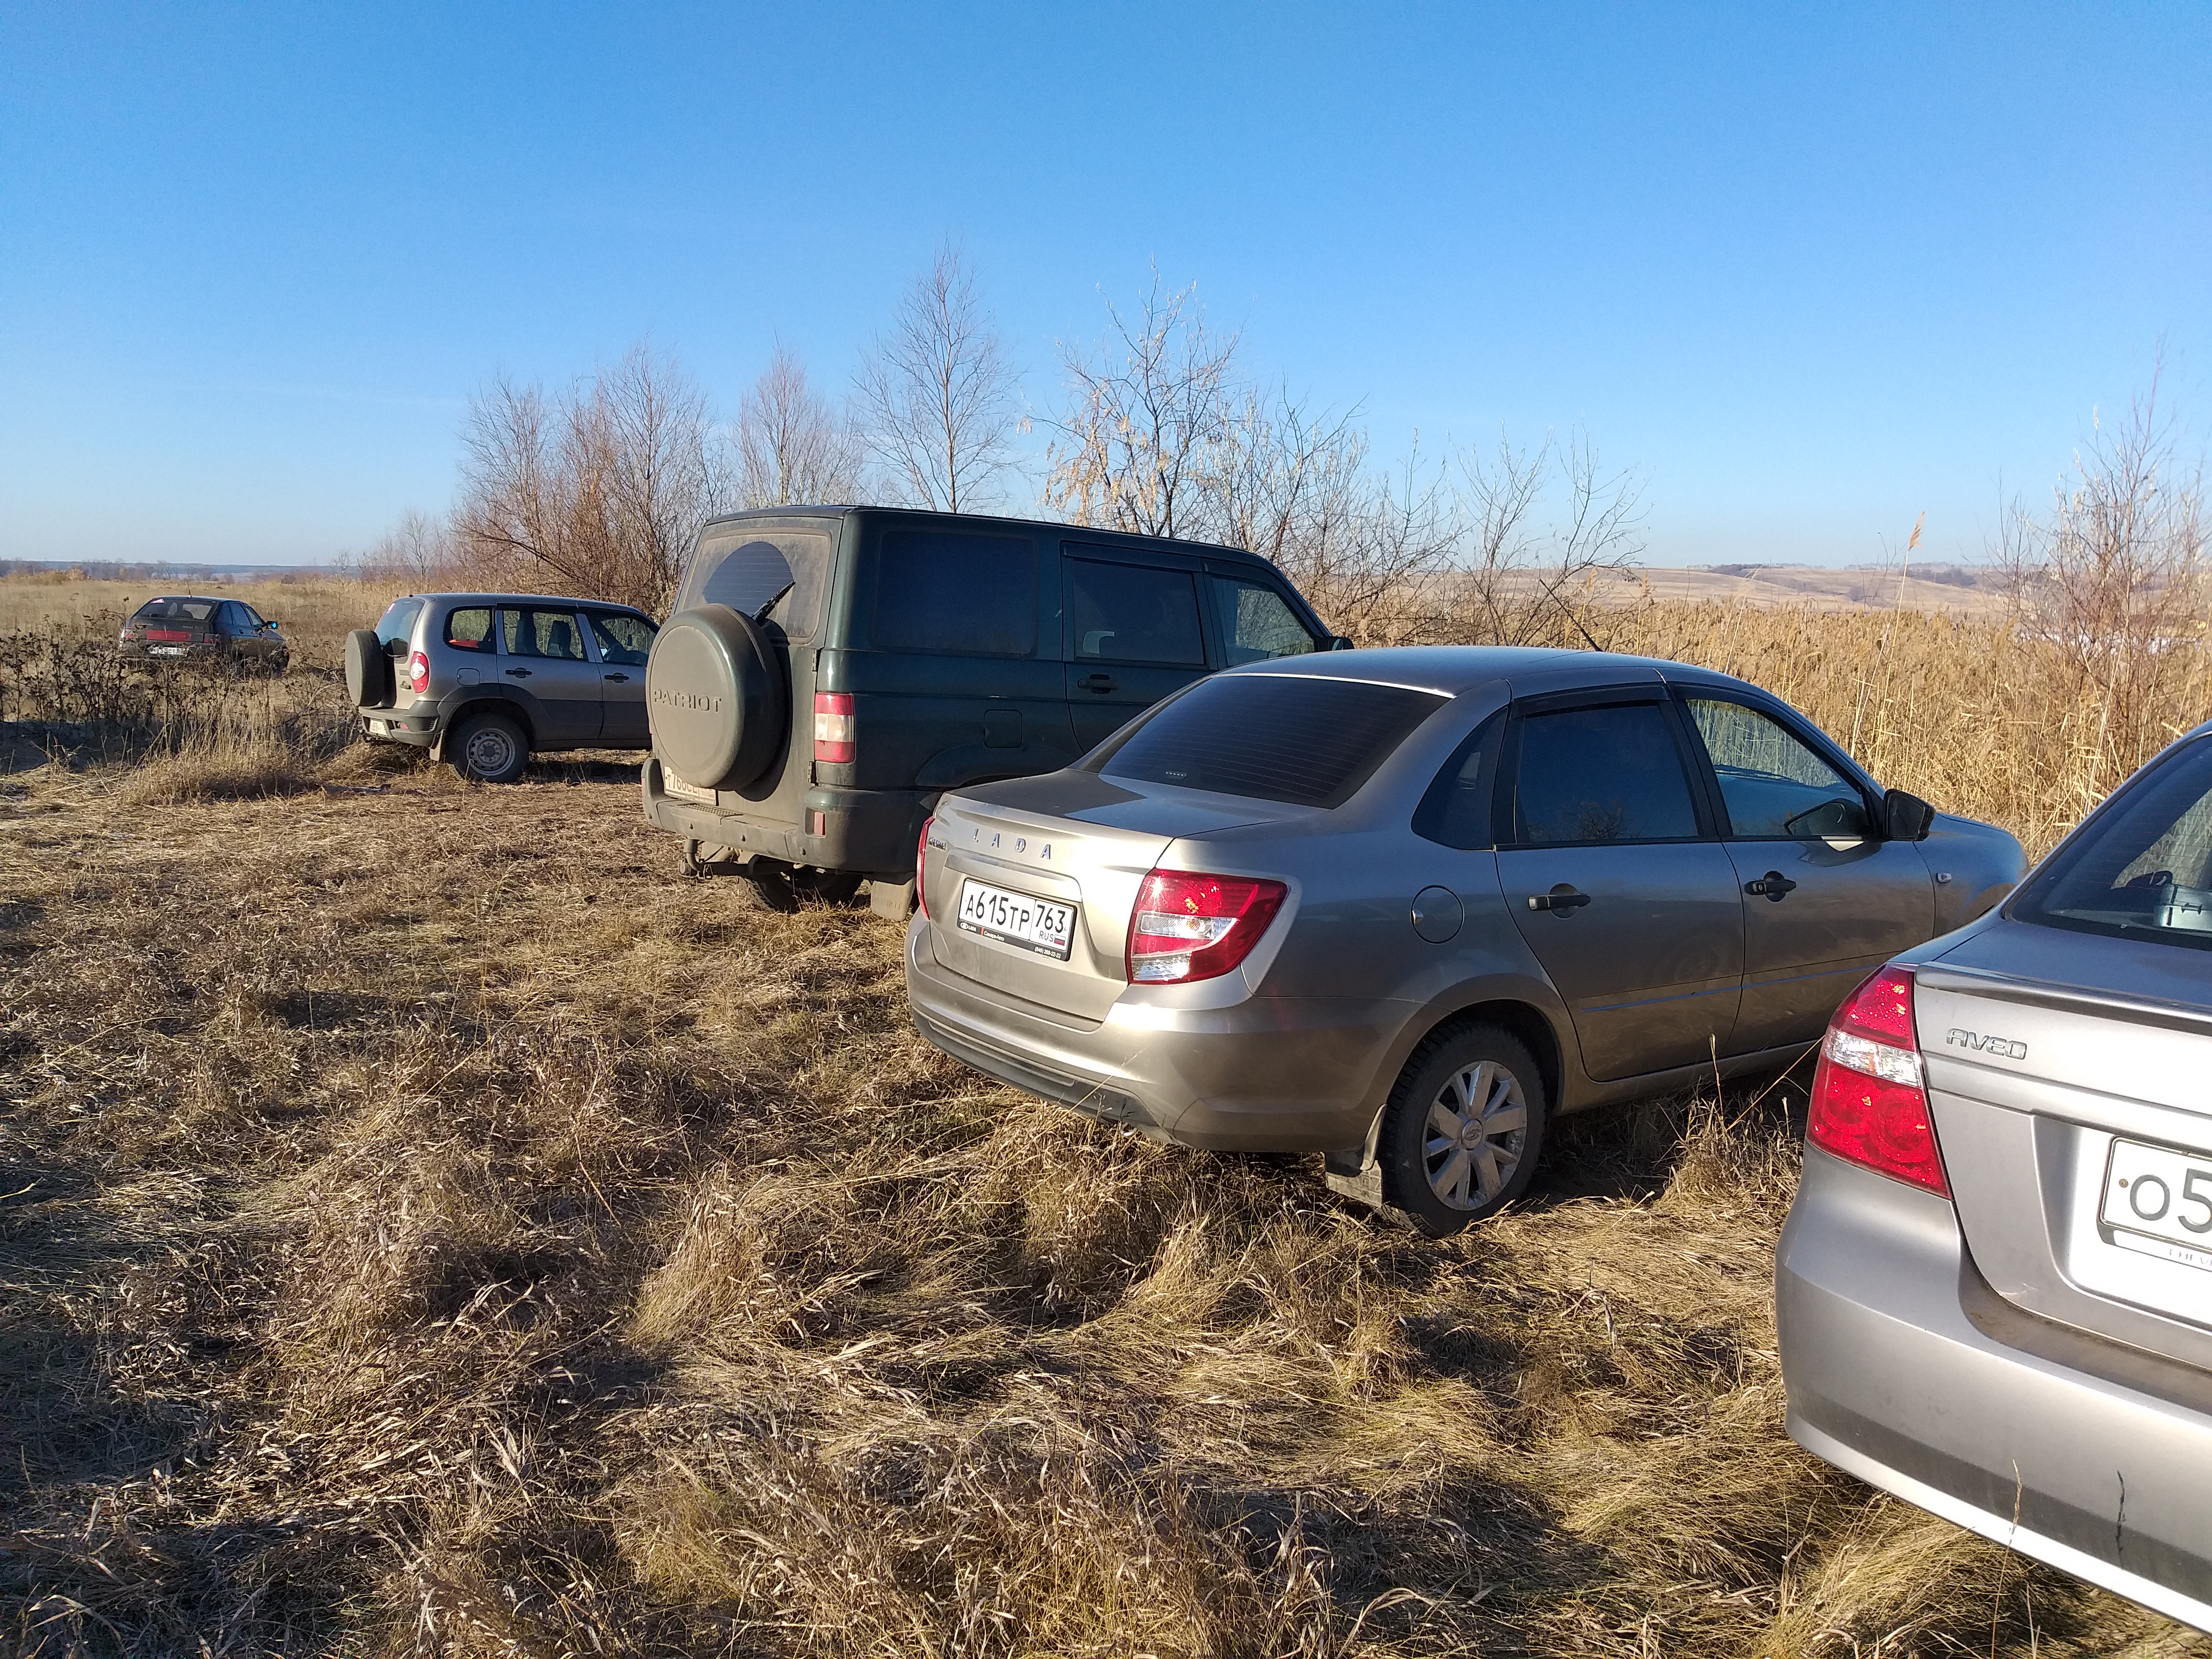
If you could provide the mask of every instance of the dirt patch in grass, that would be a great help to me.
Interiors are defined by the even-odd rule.
[[[920,1043],[905,1018],[896,928],[860,909],[757,910],[722,884],[685,884],[614,762],[542,768],[514,789],[470,788],[415,761],[345,761],[362,792],[197,801],[100,772],[30,774],[0,804],[0,1650],[48,1654],[1839,1654],[2202,1652],[2184,1632],[1858,1486],[1786,1441],[1770,1305],[1771,1249],[1796,1168],[1782,1100],[1668,1103],[1565,1126],[1521,1210],[1443,1244],[1391,1231],[1329,1196],[1307,1164],[1165,1150],[990,1084]]]

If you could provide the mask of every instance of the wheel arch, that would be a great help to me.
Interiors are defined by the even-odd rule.
[[[442,722],[441,738],[455,730],[466,720],[487,713],[496,713],[512,720],[521,728],[526,744],[532,752],[537,752],[539,747],[534,724],[527,710],[519,702],[509,697],[481,695],[470,699],[447,714]]]

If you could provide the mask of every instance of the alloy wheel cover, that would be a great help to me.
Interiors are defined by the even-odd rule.
[[[1455,1069],[1430,1104],[1423,1127],[1422,1164],[1431,1190],[1439,1201],[1455,1210],[1474,1211],[1494,1202],[1518,1169],[1525,1146],[1529,1114],[1521,1082],[1509,1068],[1492,1060]]]

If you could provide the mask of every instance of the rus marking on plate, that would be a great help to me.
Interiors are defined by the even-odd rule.
[[[2021,1060],[2027,1057],[2027,1046],[2025,1042],[1975,1032],[1954,1027],[1947,1033],[1946,1044]]]

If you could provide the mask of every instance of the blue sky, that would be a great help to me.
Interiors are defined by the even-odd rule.
[[[1653,562],[1870,560],[1928,514],[1923,557],[1977,556],[2003,491],[2047,489],[2092,415],[2143,385],[2163,337],[2169,389],[2201,435],[2212,415],[2212,13],[2204,7],[115,7],[9,3],[0,13],[0,556],[314,561],[368,544],[404,510],[448,502],[465,400],[493,372],[564,380],[646,339],[674,352],[729,409],[781,335],[834,390],[941,235],[964,246],[1041,412],[1058,397],[1057,339],[1097,335],[1104,293],[1127,299],[1157,264],[1245,335],[1246,363],[1326,404],[1359,404],[1381,449],[1540,435],[1576,423],[1648,482]]]

